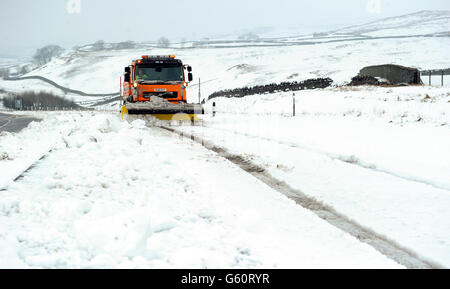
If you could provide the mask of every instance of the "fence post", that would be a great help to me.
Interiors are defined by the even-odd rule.
[[[442,70],[441,73],[441,85],[443,88],[444,84],[444,70]]]
[[[293,116],[295,116],[295,93],[293,93]]]
[[[429,86],[431,86],[431,69],[429,72]]]
[[[216,104],[217,103],[213,102],[213,118],[215,116],[216,112]]]

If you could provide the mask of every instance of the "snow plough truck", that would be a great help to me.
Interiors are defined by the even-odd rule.
[[[140,58],[132,61],[130,65],[125,67],[124,71],[123,80],[121,84],[122,105],[121,109],[122,119],[126,114],[135,115],[151,115],[161,120],[171,120],[194,121],[198,120],[198,114],[203,114],[204,110],[201,104],[187,103],[186,96],[186,88],[193,79],[191,66],[183,64],[181,60],[172,55],[144,55]]]

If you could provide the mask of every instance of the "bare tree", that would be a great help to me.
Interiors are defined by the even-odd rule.
[[[124,41],[126,42],[121,42],[116,44],[115,47],[115,49],[132,49],[136,47],[136,46],[135,42],[131,41]]]
[[[0,77],[4,78],[8,78],[9,76],[9,69],[7,68],[1,68],[0,71]]]
[[[166,37],[162,37],[160,38],[159,38],[158,42],[158,46],[164,48],[168,48],[170,46],[170,42]]]
[[[22,103],[22,107],[28,108],[33,107],[36,109],[39,107],[64,108],[69,108],[76,109],[81,108],[73,101],[54,94],[50,92],[42,91],[37,92],[33,91],[24,91],[26,92],[10,94],[2,99],[4,106],[10,108],[15,108],[15,103],[17,99],[20,99]]]
[[[51,61],[53,57],[58,56],[62,54],[64,50],[63,48],[57,45],[48,45],[46,46],[41,48],[37,50],[33,58],[37,63],[39,65],[43,65]]]
[[[21,67],[20,72],[21,75],[27,74],[30,70],[30,68],[26,65],[25,65]]]
[[[181,46],[182,50],[185,46],[186,42],[186,38],[183,37],[181,40],[180,48]]]
[[[258,35],[252,32],[247,33],[243,34],[238,37],[239,40],[252,41],[256,41],[260,39]]]
[[[103,40],[100,40],[96,41],[93,45],[94,49],[97,51],[103,50],[105,47],[105,42]]]

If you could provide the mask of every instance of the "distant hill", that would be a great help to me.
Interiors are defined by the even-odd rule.
[[[365,24],[346,27],[331,32],[334,34],[353,34],[373,36],[395,36],[412,35],[435,34],[445,34],[450,32],[450,11],[420,11],[415,13],[393,17],[386,18]]]

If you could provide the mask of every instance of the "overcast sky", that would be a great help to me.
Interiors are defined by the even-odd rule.
[[[216,34],[236,33],[243,30],[261,27],[275,27],[282,28],[295,27],[322,30],[326,30],[343,26],[363,23],[387,17],[411,13],[421,10],[450,10],[450,0],[315,0],[181,0],[160,1],[151,0],[0,0],[0,54],[17,54],[22,56],[32,54],[36,48],[49,44],[56,44],[69,48],[75,45],[90,43],[101,39],[111,43],[128,40],[140,41],[155,40],[164,35],[173,41],[181,38],[196,39]]]

